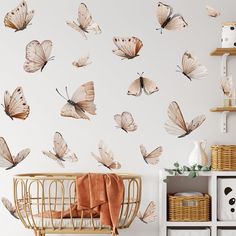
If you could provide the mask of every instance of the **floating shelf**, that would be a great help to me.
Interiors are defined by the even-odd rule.
[[[225,54],[232,55],[236,56],[236,48],[217,48],[209,54],[212,56],[223,56]]]
[[[209,110],[212,112],[236,112],[236,107],[215,107]]]

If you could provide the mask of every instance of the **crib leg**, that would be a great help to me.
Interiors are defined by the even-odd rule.
[[[45,236],[45,233],[44,233],[39,230],[34,230],[35,236]]]

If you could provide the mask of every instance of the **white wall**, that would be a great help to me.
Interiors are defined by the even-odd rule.
[[[76,20],[77,9],[80,1],[30,0],[28,4],[29,9],[35,9],[35,15],[30,26],[24,31],[16,33],[0,24],[0,31],[0,66],[0,79],[1,83],[0,92],[3,101],[3,94],[6,89],[12,91],[19,85],[23,86],[24,92],[31,109],[30,117],[26,121],[10,120],[1,110],[0,133],[7,141],[12,152],[16,153],[21,149],[27,147],[31,148],[31,152],[25,161],[15,168],[9,171],[1,170],[0,175],[1,184],[0,195],[13,199],[12,177],[16,174],[26,172],[107,171],[97,165],[96,161],[91,157],[90,152],[97,152],[97,144],[101,138],[111,148],[122,165],[120,172],[131,172],[141,174],[143,178],[143,192],[142,211],[151,200],[158,201],[157,194],[158,168],[171,166],[175,160],[186,164],[189,153],[193,147],[193,140],[208,139],[208,145],[219,143],[234,144],[236,136],[235,114],[229,116],[229,131],[226,135],[220,133],[219,120],[220,116],[209,112],[210,107],[222,104],[222,96],[219,88],[220,70],[220,57],[209,57],[209,52],[213,49],[220,46],[221,28],[221,22],[235,20],[236,1],[232,0],[222,1],[213,0],[209,1],[170,0],[165,2],[172,5],[175,11],[181,13],[189,24],[187,28],[180,32],[170,32],[164,31],[162,35],[155,30],[158,26],[155,15],[157,1],[138,0],[100,1],[85,0],[95,20],[100,26],[103,32],[100,36],[89,35],[89,40],[85,41],[79,34],[66,25],[66,20]],[[97,115],[91,117],[91,121],[70,119],[61,117],[59,113],[64,102],[55,91],[56,87],[62,91],[67,84],[70,94],[80,85],[91,80],[95,82],[95,103],[97,107]],[[201,127],[185,138],[179,139],[166,133],[163,126],[167,118],[166,110],[169,104],[173,99],[177,101],[181,107],[186,120],[190,120],[196,115],[205,114],[207,119]],[[25,58],[25,45],[33,39],[41,40],[50,39],[53,43],[53,49],[52,53],[55,57],[54,61],[49,62],[42,73],[27,74],[22,68]],[[79,160],[77,164],[67,164],[64,170],[55,163],[42,155],[41,150],[52,149],[52,139],[55,131],[61,132],[72,150],[78,154]],[[206,80],[190,82],[179,73],[176,73],[176,65],[180,64],[182,55],[187,50],[192,50],[199,59],[202,64],[208,68],[209,74]],[[111,52],[115,47],[112,41],[112,36],[138,36],[143,42],[144,46],[140,52],[140,56],[132,60],[121,60]],[[136,73],[144,71],[147,77],[156,81],[161,91],[150,96],[132,97],[126,95],[128,85],[137,77]],[[1,204],[0,206],[0,224],[1,234],[8,235],[28,236],[33,234],[11,217]],[[127,134],[115,128],[113,115],[127,110],[132,113],[138,125],[137,132]],[[165,149],[158,167],[147,166],[142,159],[139,149],[141,143],[145,144],[149,150],[154,149],[159,144]],[[134,223],[128,230],[120,231],[120,235],[157,235],[157,224],[144,225],[136,219]],[[72,61],[89,52],[93,63],[84,69],[78,70],[71,65]],[[6,13],[17,5],[18,1],[12,0],[5,1],[1,0],[0,17],[2,21]],[[222,11],[222,16],[216,19],[209,18],[205,12],[205,4],[209,4]],[[230,71],[235,75],[235,58],[230,58]]]

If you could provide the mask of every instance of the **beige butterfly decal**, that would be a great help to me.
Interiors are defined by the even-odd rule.
[[[132,117],[131,113],[127,112],[122,112],[122,114],[116,114],[114,117],[115,120],[117,124],[116,128],[121,128],[123,130],[128,133],[128,132],[132,132],[136,130],[137,130],[137,125],[134,121],[133,117]]]
[[[185,76],[191,81],[193,80],[191,79],[202,79],[206,78],[207,74],[207,68],[204,66],[199,64],[199,63],[196,57],[191,53],[187,51],[186,51],[182,57],[182,68],[178,65],[177,64],[178,69],[177,72],[180,72]]]
[[[117,47],[117,49],[112,50],[114,54],[123,58],[121,59],[132,59],[140,55],[138,55],[138,54],[143,45],[142,41],[139,38],[135,37],[113,37],[113,41],[114,43]]]
[[[28,11],[26,1],[23,0],[16,8],[6,14],[4,21],[5,26],[11,28],[15,30],[15,32],[22,30],[23,30],[28,26],[34,15],[34,10]]]
[[[67,144],[62,136],[59,132],[55,132],[54,137],[54,142],[53,140],[54,145],[53,150],[55,153],[54,153],[50,151],[43,151],[43,154],[55,161],[62,167],[64,168],[65,167],[63,163],[64,162],[68,160],[69,161],[74,162],[78,161],[78,159],[75,153],[74,153],[69,149]]]
[[[143,215],[140,211],[137,214],[137,216],[142,222],[146,224],[151,223],[155,221],[156,221],[157,216],[156,211],[156,204],[152,201],[151,201],[145,211]]]
[[[210,6],[206,6],[207,15],[211,17],[214,17],[215,18],[221,15],[221,13],[212,7]]]
[[[144,160],[147,164],[155,165],[159,163],[159,158],[162,153],[163,150],[161,146],[158,147],[152,151],[153,152],[148,153],[144,145],[141,144],[140,146],[140,150]]]
[[[189,123],[185,122],[184,118],[180,109],[177,103],[178,102],[172,101],[174,102],[171,102],[168,108],[168,115],[169,119],[165,124],[165,128],[168,133],[174,135],[178,136],[178,138],[184,137],[185,136],[189,134],[196,129],[204,122],[206,118],[205,115],[200,115],[196,117]]]
[[[78,68],[86,67],[88,65],[92,63],[92,62],[89,61],[89,56],[85,56],[81,57],[76,61],[73,62],[72,65]]]
[[[101,164],[105,167],[111,170],[114,169],[119,169],[121,168],[121,164],[119,162],[115,161],[114,160],[114,156],[112,151],[107,148],[103,141],[100,141],[98,146],[99,150],[99,156],[98,156],[93,153],[90,154]]]
[[[35,40],[34,40],[27,44],[26,49],[26,60],[24,64],[24,70],[27,72],[32,73],[37,71],[40,70],[42,71],[48,62],[49,61],[54,59],[54,57],[50,57],[52,48],[52,42],[49,40],[44,40],[41,44],[39,41]]]
[[[82,36],[86,39],[87,39],[87,35],[89,32],[93,32],[97,34],[101,34],[101,30],[98,24],[94,22],[90,13],[87,7],[84,3],[81,3],[79,6],[78,13],[78,17],[77,22],[78,20],[79,25],[74,21],[67,21],[66,23],[75,30],[81,33]]]
[[[6,170],[12,169],[14,167],[24,160],[28,155],[30,153],[30,149],[24,149],[17,154],[16,156],[12,156],[12,155],[6,142],[4,138],[2,137],[0,137],[0,167],[5,168],[6,168]]]
[[[226,77],[226,78],[221,80],[221,88],[225,96],[231,97],[233,92],[233,84],[232,77]]]
[[[7,198],[3,197],[2,196],[1,200],[6,209],[8,210],[11,215],[17,219],[19,219],[19,216],[18,216],[16,208],[15,208],[11,202],[11,200],[10,202]]]
[[[60,93],[57,88],[56,90],[60,96],[64,98],[67,102],[63,107],[61,111],[61,116],[67,117],[71,117],[77,119],[89,119],[89,117],[84,113],[86,112],[92,115],[96,115],[96,106],[94,103],[94,96],[95,98],[94,89],[94,83],[91,81],[80,86],[74,93],[71,99],[70,99],[68,94],[67,87],[65,88],[66,90],[67,98]]]
[[[5,91],[4,96],[4,106],[5,112],[13,121],[13,118],[16,118],[24,120],[28,117],[30,111],[30,107],[28,106],[24,96],[22,87],[17,87],[13,93],[12,95],[7,91]]]
[[[157,13],[157,19],[161,27],[161,28],[157,29],[157,30],[161,29],[161,34],[163,29],[172,30],[179,30],[184,28],[188,25],[184,19],[180,14],[176,14],[172,15],[173,11],[173,9],[171,6],[161,3],[163,2],[158,2],[156,15]]]
[[[138,72],[139,78],[133,81],[130,85],[127,93],[128,95],[139,96],[142,94],[142,89],[146,95],[150,95],[154,93],[155,92],[159,91],[158,87],[157,86],[154,81],[151,80],[142,76],[143,74],[144,73],[140,74]]]

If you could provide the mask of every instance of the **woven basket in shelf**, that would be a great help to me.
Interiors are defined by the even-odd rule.
[[[202,196],[175,196],[169,193],[168,198],[168,221],[210,221],[210,197],[207,193]]]
[[[213,170],[222,171],[231,171],[236,170],[236,145],[215,145],[211,147],[211,156],[212,168]]]

